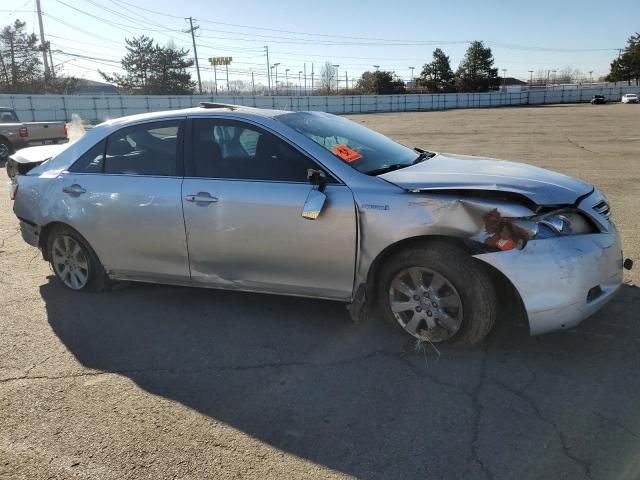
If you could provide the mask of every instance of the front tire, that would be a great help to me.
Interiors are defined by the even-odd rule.
[[[111,284],[98,257],[82,236],[70,227],[58,226],[51,231],[47,240],[47,251],[49,260],[53,270],[60,281],[68,288],[78,291],[91,291],[95,292],[108,290]]]
[[[494,325],[497,311],[497,300],[494,286],[488,274],[477,261],[461,248],[442,241],[432,241],[400,252],[391,257],[382,268],[377,287],[378,299],[386,320],[418,340],[434,343],[445,343],[464,348],[476,345],[484,339]]]

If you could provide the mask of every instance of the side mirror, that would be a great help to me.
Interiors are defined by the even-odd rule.
[[[317,219],[321,212],[326,201],[326,195],[321,191],[314,187],[315,188],[311,189],[306,200],[303,208],[302,217],[306,219],[313,220]]]
[[[323,171],[308,168],[307,175],[308,180],[314,185],[310,191],[303,207],[302,217],[306,219],[313,220],[317,219],[321,212],[326,201],[326,195],[324,192],[327,182],[327,178]]]

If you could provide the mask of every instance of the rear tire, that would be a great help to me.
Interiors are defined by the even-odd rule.
[[[70,227],[64,226],[55,226],[47,238],[47,252],[50,263],[54,272],[58,278],[66,287],[76,291],[97,292],[109,290],[112,284],[95,252],[81,235]]]
[[[2,162],[6,161],[13,150],[11,145],[8,141],[4,139],[0,139],[0,162]]]
[[[377,295],[384,319],[420,341],[435,343],[445,343],[462,348],[472,347],[483,341],[494,325],[497,311],[497,300],[495,288],[489,275],[478,261],[474,259],[463,249],[443,241],[438,240],[407,249],[392,256],[384,265],[378,278]]]

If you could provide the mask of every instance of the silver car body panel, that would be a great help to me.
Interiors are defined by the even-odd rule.
[[[585,182],[534,167],[493,160],[442,154],[416,165],[376,177],[362,174],[321,146],[274,118],[283,113],[242,107],[232,111],[200,108],[127,117],[100,124],[48,161],[19,177],[19,195],[13,210],[20,219],[25,239],[33,244],[41,228],[54,220],[70,224],[89,240],[113,278],[276,293],[354,301],[376,260],[399,242],[436,235],[472,240],[483,232],[483,215],[496,208],[503,217],[530,217],[537,206],[576,205],[601,229],[601,233],[529,241],[524,248],[475,255],[477,259],[500,271],[510,280],[522,298],[533,334],[573,325],[594,312],[613,295],[622,282],[620,241],[612,223],[595,208],[605,197]],[[173,118],[229,118],[261,126],[310,156],[336,180],[326,187],[327,203],[316,221],[300,216],[311,184],[193,178],[143,177],[73,174],[66,171],[77,158],[102,139],[123,126]],[[89,186],[88,192],[76,198],[62,192],[61,187],[76,183]],[[474,195],[477,191],[518,194],[529,199],[529,203],[498,195]],[[203,192],[218,201],[192,202],[186,197]],[[594,287],[599,288],[596,296],[587,296]]]
[[[505,252],[482,254],[475,257],[496,268],[506,276],[520,293],[528,316],[530,333],[535,335],[555,330],[574,326],[598,310],[614,296],[623,281],[621,244],[614,226],[608,234],[593,234],[529,241],[523,250],[516,249]],[[592,288],[599,289],[592,300],[587,296]]]
[[[571,204],[579,197],[589,193],[593,190],[592,186],[580,180],[555,172],[530,165],[488,158],[448,154],[438,154],[427,161],[382,175],[385,179],[406,189],[426,191],[437,189],[465,189],[509,192],[523,195],[539,205],[548,205]]]
[[[309,184],[193,178],[184,178],[183,196],[207,192],[211,197],[204,196],[202,201],[184,202],[184,215],[189,247],[191,276],[194,283],[226,288],[240,288],[350,300],[353,288],[357,230],[353,195],[347,187],[342,185],[331,185],[326,188],[327,203],[318,220],[310,221],[302,217],[302,208],[311,188]]]

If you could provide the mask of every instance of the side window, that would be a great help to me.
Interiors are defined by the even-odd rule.
[[[195,176],[199,177],[291,182],[307,182],[307,169],[315,169],[319,168],[313,161],[282,140],[269,133],[244,123],[209,119],[195,119],[193,123],[193,153]]]
[[[145,175],[156,176],[177,176],[179,155],[178,149],[179,145],[178,141],[180,126],[180,121],[168,121],[143,124],[124,128],[114,133],[108,137],[104,162],[104,173],[111,174]]]
[[[103,168],[103,163],[106,140],[102,140],[91,148],[76,161],[69,169],[70,172],[81,173],[101,173]]]

